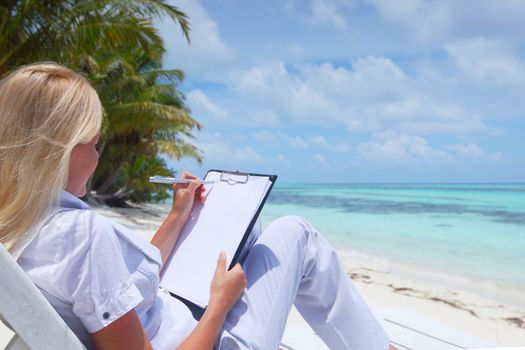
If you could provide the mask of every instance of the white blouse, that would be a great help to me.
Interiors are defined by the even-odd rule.
[[[155,349],[173,349],[190,333],[197,323],[185,305],[159,289],[159,271],[161,264],[160,254],[157,248],[121,225],[96,213],[91,207],[67,192],[62,192],[60,207],[53,211],[32,230],[30,238],[15,254],[19,264],[73,331],[88,348],[94,348],[89,334],[98,331],[134,308]]]

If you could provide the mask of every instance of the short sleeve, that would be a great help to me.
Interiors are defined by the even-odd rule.
[[[126,265],[118,239],[110,223],[103,217],[91,210],[82,210],[77,212],[79,216],[76,221],[78,230],[73,233],[79,236],[67,242],[78,242],[69,248],[73,252],[67,256],[71,261],[66,265],[65,272],[64,294],[70,297],[73,312],[81,321],[89,333],[93,333],[101,329],[131,310],[143,300],[141,294],[133,282],[132,277]]]

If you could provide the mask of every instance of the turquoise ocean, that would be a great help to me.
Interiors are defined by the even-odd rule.
[[[504,289],[511,288],[525,291],[525,184],[284,184],[276,183],[261,214],[264,226],[272,220],[283,215],[299,215],[305,217],[316,226],[339,251],[353,251],[431,272],[457,276],[478,283]]]

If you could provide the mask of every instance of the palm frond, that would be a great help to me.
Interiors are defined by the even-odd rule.
[[[174,141],[156,141],[160,152],[168,156],[176,159],[180,159],[186,157],[190,157],[196,159],[201,164],[203,159],[201,155],[202,151],[195,146],[188,143],[182,140],[178,139]]]
[[[200,124],[189,115],[186,110],[171,106],[149,101],[143,101],[141,102],[133,102],[121,104],[114,106],[108,111],[113,128],[116,133],[128,132],[132,130],[152,130],[162,128],[176,127],[178,125],[186,125],[189,127],[200,127]]]
[[[141,12],[146,15],[158,18],[160,18],[165,15],[169,16],[173,20],[178,23],[188,43],[192,42],[191,41],[190,36],[190,32],[191,28],[188,16],[182,11],[177,7],[170,4],[163,0],[121,0],[121,2],[126,2],[128,7],[132,7],[136,10]]]

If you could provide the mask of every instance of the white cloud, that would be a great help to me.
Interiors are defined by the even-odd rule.
[[[450,144],[443,146],[443,150],[448,152],[460,161],[466,161],[479,162],[483,161],[487,162],[499,162],[504,158],[502,153],[499,152],[491,153],[484,151],[481,147],[476,144],[471,142],[466,142],[468,143]]]
[[[523,86],[523,82],[525,77],[525,64],[514,55],[511,48],[504,42],[482,38],[475,38],[477,39],[460,40],[450,44],[446,47],[447,52],[454,60],[459,69],[468,77],[485,81],[490,84],[499,83],[518,84]]]
[[[476,144],[470,143],[466,143],[468,144],[455,144],[445,145],[443,148],[464,157],[477,158],[485,156],[485,152],[478,146]]]
[[[445,31],[451,26],[452,16],[452,12],[444,5],[439,6],[434,2],[419,0],[399,0],[394,2],[387,0],[368,0],[376,9],[381,16],[388,21],[393,23],[399,26],[419,30],[413,34],[422,39],[429,39],[438,34],[437,30]]]
[[[296,137],[291,137],[288,139],[288,143],[292,148],[299,149],[304,149],[308,148],[308,145],[306,141],[300,136],[294,136]]]
[[[304,150],[312,147],[320,151],[326,151],[338,153],[349,152],[352,150],[352,146],[348,143],[343,141],[337,142],[332,140],[328,140],[322,135],[317,135],[307,138],[300,136],[291,136],[283,132],[274,132],[267,130],[260,130],[254,132],[251,134],[254,139],[268,147],[284,144],[296,150]]]
[[[357,152],[361,158],[375,162],[393,163],[395,164],[412,163],[420,161],[440,161],[445,160],[449,157],[443,152],[432,148],[424,137],[417,135],[398,134],[398,133],[391,131],[374,134],[372,140],[360,144],[357,149]]]
[[[340,13],[336,5],[332,1],[326,0],[312,0],[310,6],[311,4],[311,12],[309,20],[313,23],[318,24],[322,24],[332,26],[337,29],[342,31],[346,29],[347,27],[345,19]]]
[[[410,97],[390,103],[385,103],[379,107],[378,114],[384,117],[379,119],[383,125],[388,125],[388,121],[395,121],[395,126],[397,130],[403,131],[408,133],[425,134],[445,134],[460,135],[479,132],[495,132],[496,130],[487,126],[478,115],[462,106],[455,103],[450,103],[434,101],[431,96],[420,96],[418,97]]]
[[[465,14],[461,5],[454,4],[454,2],[459,3],[462,1],[455,1],[441,0],[437,1],[417,0],[400,0],[396,1],[382,0],[367,0],[376,10],[380,17],[377,19],[378,25],[386,32],[385,39],[388,40],[396,39],[402,41],[404,49],[408,51],[419,50],[432,50],[442,45],[459,33],[468,32],[469,28],[462,23],[469,19],[473,17],[482,5],[467,9],[469,13]],[[466,5],[467,8],[472,6]]]
[[[286,169],[292,169],[293,167],[291,164],[291,163],[287,156],[286,156],[282,153],[278,153],[275,157],[273,162],[272,163],[268,165],[271,167],[275,165],[275,163],[278,163],[278,167],[283,167]]]
[[[273,123],[290,124],[288,123],[344,126],[353,131],[376,131],[391,129],[412,134],[450,133],[460,135],[476,132],[484,132],[490,129],[475,112],[477,105],[471,110],[455,101],[459,98],[447,91],[451,88],[446,81],[423,76],[411,78],[391,60],[383,57],[368,56],[354,60],[352,68],[336,67],[329,63],[302,65],[288,69],[282,62],[271,62],[254,66],[246,70],[238,70],[230,80],[229,85],[251,109],[260,110],[254,114],[263,113],[275,117]],[[251,118],[251,122],[261,126],[261,118]],[[444,100],[442,92],[444,90],[450,101]]]
[[[230,134],[229,136],[219,133],[200,132],[196,139],[188,139],[187,141],[203,151],[205,161],[210,161],[216,164],[248,163],[250,164],[263,162],[265,158],[250,146],[236,146],[234,141],[235,135]]]
[[[232,146],[227,143],[221,142],[214,142],[210,143],[197,143],[198,147],[204,151],[205,158],[212,160],[215,162],[231,163],[244,162],[252,163],[256,163],[264,161],[263,157],[250,147],[232,148]]]
[[[252,133],[253,137],[259,142],[267,144],[273,144],[277,141],[278,137],[276,134],[267,130],[261,130]]]
[[[315,161],[324,165],[327,164],[327,158],[324,156],[318,153],[317,153],[315,154],[314,154],[313,158]]]
[[[325,137],[321,135],[317,135],[310,138],[310,139],[313,144],[325,147],[329,144],[328,143],[325,138]]]
[[[327,98],[349,97],[353,99],[352,103],[357,102],[362,99],[368,102],[372,102],[387,101],[403,95],[406,90],[405,86],[410,83],[407,79],[403,71],[391,60],[385,57],[365,56],[356,59],[352,61],[352,69],[341,67],[335,67],[330,63],[323,63],[319,65],[303,65],[300,72],[302,76],[303,84],[316,91]]]
[[[252,112],[246,118],[251,121],[252,126],[254,125],[268,127],[278,127],[282,124],[280,119],[275,112],[270,110],[266,109]]]
[[[245,92],[252,94],[256,93],[263,94],[267,94],[268,87],[281,87],[280,91],[288,89],[293,83],[289,76],[284,64],[281,62],[276,61],[253,66],[246,70],[239,70],[233,73],[231,81],[232,88],[242,93]]]
[[[305,53],[305,49],[301,46],[299,44],[293,43],[288,45],[287,50],[293,57],[297,56],[299,57]]]
[[[422,11],[423,2],[419,0],[399,0],[394,2],[387,0],[368,0],[368,2],[372,3],[380,13],[382,15],[387,19],[401,22],[406,21],[410,21],[417,17]]]
[[[325,137],[321,135],[317,135],[310,138],[311,143],[324,149],[333,152],[348,152],[352,150],[352,149],[351,145],[345,142],[337,142],[335,143],[327,141]]]
[[[202,113],[209,115],[221,121],[226,121],[227,111],[220,106],[212,102],[202,90],[197,89],[191,91],[186,94],[188,104],[191,109],[194,115],[198,115]]]
[[[353,71],[343,68],[334,68],[331,64],[313,65],[302,67],[301,71],[294,73],[288,71],[282,62],[271,62],[255,66],[247,70],[236,72],[230,81],[231,88],[245,98],[257,105],[273,107],[276,115],[281,115],[296,121],[320,123],[327,121],[333,121],[346,124],[350,122],[354,113],[364,102],[372,100],[384,100],[398,94],[399,89],[393,81],[402,79],[402,73],[390,60],[371,57],[355,61],[357,70]],[[378,79],[382,80],[380,84],[374,84]],[[376,66],[379,70],[374,70],[371,66]]]
[[[276,161],[283,162],[287,162],[287,158],[283,155],[284,154],[278,153],[275,158]]]
[[[434,166],[448,164],[463,164],[465,160],[476,161],[498,161],[502,159],[502,154],[498,153],[490,154],[486,152],[476,144],[471,142],[452,144],[447,144],[440,147],[432,147],[425,138],[419,135],[400,134],[390,130],[382,133],[373,134],[372,139],[359,145],[357,149],[357,153],[361,158],[372,162],[399,165],[408,165],[415,166],[421,164]]]
[[[184,70],[187,75],[194,79],[200,79],[206,81],[223,81],[235,65],[236,53],[221,37],[217,23],[209,15],[199,1],[193,0],[179,0],[174,5],[182,9],[189,16],[191,23],[191,45],[188,45],[181,35],[178,27],[171,20],[165,19],[160,25],[160,29],[166,45],[168,53],[164,63],[168,68],[180,68]]]
[[[388,23],[392,24],[397,36],[415,39],[422,46],[439,46],[453,38],[478,36],[493,37],[503,37],[521,39],[525,37],[522,28],[523,17],[525,13],[525,9],[521,0],[496,1],[490,0],[478,0],[474,2],[467,1],[447,0],[432,1],[422,0],[367,0],[376,9],[378,14]],[[412,43],[404,43],[408,46]]]
[[[492,161],[496,162],[500,161],[504,159],[504,155],[502,153],[498,152],[489,155],[489,159]]]

